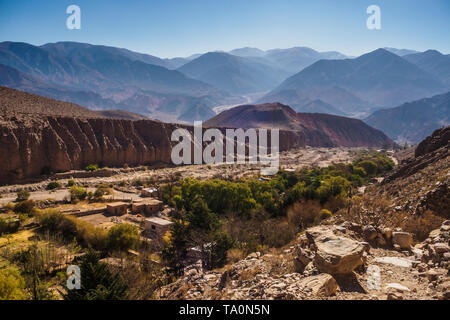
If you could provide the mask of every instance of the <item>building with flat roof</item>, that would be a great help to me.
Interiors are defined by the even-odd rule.
[[[153,215],[162,210],[163,206],[163,202],[159,200],[152,198],[147,198],[149,199],[145,199],[138,201],[136,201],[132,203],[132,213],[137,214],[145,214],[143,215],[149,216]]]
[[[129,205],[128,203],[120,202],[113,202],[115,203],[111,203],[107,204],[106,211],[109,215],[118,216],[120,216],[126,214]]]
[[[164,236],[164,235],[169,229],[173,222],[172,222],[168,220],[157,217],[152,217],[150,218],[146,218],[144,221],[144,227],[146,232],[151,236]]]

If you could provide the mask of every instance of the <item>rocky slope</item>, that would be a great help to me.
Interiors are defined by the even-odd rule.
[[[435,131],[432,135],[420,143],[416,148],[414,157],[403,160],[401,164],[394,170],[394,172],[383,181],[383,186],[378,191],[378,196],[389,199],[396,204],[396,210],[399,211],[403,210],[415,214],[421,214],[427,210],[431,210],[436,214],[446,218],[450,218],[450,150],[449,146],[450,142],[450,127],[446,127]]]
[[[275,128],[297,132],[305,136],[306,144],[310,146],[318,146],[375,147],[383,147],[388,148],[393,146],[393,142],[385,135],[382,132],[372,128],[360,120],[325,114],[313,113],[297,113],[288,106],[278,103],[270,103],[259,105],[244,105],[225,111],[205,122],[205,126],[216,127],[255,128],[266,128],[271,129]]]
[[[308,300],[313,299],[335,299],[339,300],[356,299],[361,300],[450,299],[450,278],[448,273],[450,254],[450,221],[445,221],[440,228],[432,231],[425,242],[414,245],[411,234],[404,232],[387,229],[379,230],[371,226],[364,226],[348,223],[310,228],[282,252],[277,252],[262,254],[258,252],[251,254],[245,259],[219,270],[204,271],[200,261],[186,267],[183,278],[162,288],[157,298],[164,299],[235,299],[239,300],[270,299]]]

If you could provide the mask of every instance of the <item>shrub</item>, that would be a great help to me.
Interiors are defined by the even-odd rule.
[[[95,171],[99,169],[99,166],[96,164],[91,164],[87,166],[86,166],[85,170],[88,171]]]
[[[75,186],[76,182],[75,184],[75,180],[71,179],[67,181],[69,182],[68,183],[67,186],[70,187]]]
[[[377,165],[374,161],[368,160],[364,160],[360,162],[359,161],[358,166],[362,167],[367,174],[368,175],[375,175],[377,172]]]
[[[55,232],[62,231],[61,228],[62,222],[63,222],[65,218],[63,214],[56,210],[48,210],[39,216],[39,221],[42,227],[43,228],[53,233]]]
[[[137,227],[130,224],[125,223],[119,224],[113,227],[108,231],[107,240],[107,246],[109,250],[114,251],[128,251],[129,249],[133,249],[138,247],[140,239],[139,231]]]
[[[109,269],[107,264],[100,262],[100,257],[94,250],[89,250],[83,258],[80,265],[80,269],[82,277],[81,285],[81,289],[77,290],[69,290],[67,294],[63,295],[65,300],[123,300],[127,298],[127,291],[128,287],[121,275],[112,273]]]
[[[353,169],[353,173],[358,176],[363,177],[367,176],[366,170],[364,168],[356,166],[354,166]]]
[[[435,229],[439,228],[444,220],[442,217],[436,216],[433,212],[429,211],[425,211],[424,213],[419,215],[415,215],[404,220],[401,226],[405,231],[413,233],[418,241],[423,241],[428,237],[430,232]]]
[[[315,200],[309,200],[304,202],[297,202],[292,205],[287,211],[288,220],[291,225],[296,226],[300,226],[302,230],[313,224],[316,219],[319,215],[321,208],[319,201]]]
[[[99,186],[98,186],[94,194],[93,195],[95,199],[100,199],[105,195],[109,195],[113,193],[112,189],[109,186],[101,185]]]
[[[332,217],[332,213],[328,210],[326,209],[322,209],[320,212],[320,219],[324,220]]]
[[[44,231],[61,234],[65,240],[71,241],[75,238],[82,246],[94,248],[98,250],[104,250],[106,247],[106,231],[95,227],[87,222],[78,219],[72,216],[66,216],[56,210],[51,209],[44,212],[38,216],[39,221]]]
[[[25,214],[31,215],[33,213],[34,209],[34,201],[32,200],[25,200],[15,204],[13,211],[18,214],[22,213]]]
[[[25,300],[27,297],[25,293],[25,281],[18,270],[13,267],[8,267],[0,270],[0,300]]]
[[[344,178],[339,176],[337,177],[332,177],[323,181],[321,185],[317,190],[319,196],[320,202],[324,203],[332,197],[342,197],[346,196],[347,191],[351,184]]]
[[[70,191],[71,201],[74,202],[78,201],[83,200],[87,197],[87,191],[85,188],[78,186],[72,186],[70,189]]]
[[[6,218],[0,218],[0,235],[4,233],[14,233],[18,231],[20,224],[16,219]]]
[[[53,181],[54,182],[50,182],[47,186],[46,189],[49,190],[53,190],[61,188],[61,184],[57,182]]]
[[[22,191],[17,192],[17,196],[16,201],[19,201],[17,202],[28,200],[30,196],[30,193],[29,192],[25,190],[20,190]]]

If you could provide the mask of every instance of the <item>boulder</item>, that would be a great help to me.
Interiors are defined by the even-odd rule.
[[[323,273],[321,274],[304,278],[299,281],[298,286],[304,291],[312,293],[313,295],[322,296],[327,297],[325,296],[330,296],[336,293],[338,286],[337,282],[332,276],[328,274]]]
[[[390,228],[384,228],[382,232],[383,235],[387,240],[391,239],[392,235],[392,229]]]
[[[315,238],[316,253],[313,261],[318,270],[325,273],[334,274],[346,274],[350,273],[363,264],[363,254],[365,250],[364,245],[358,242],[345,237],[341,237],[327,233],[324,234]]]
[[[440,234],[440,229],[434,229],[436,230],[432,230],[429,234],[429,238],[433,239],[439,236]]]
[[[435,243],[433,246],[434,249],[437,254],[441,255],[450,251],[450,247],[447,244],[443,243]]]
[[[363,236],[366,241],[370,241],[374,240],[377,236],[377,231],[372,225],[368,225],[363,228]]]
[[[442,276],[446,275],[448,271],[445,269],[431,269],[426,273],[427,275],[427,277],[430,282],[437,280],[440,276]]]
[[[411,233],[405,232],[393,232],[392,235],[393,244],[396,245],[397,245],[402,249],[410,249],[413,243],[413,237]]]

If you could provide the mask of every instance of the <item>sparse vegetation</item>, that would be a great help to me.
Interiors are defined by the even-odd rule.
[[[85,167],[86,172],[87,171],[97,171],[99,168],[98,164],[91,164]]]
[[[24,201],[29,199],[30,195],[30,193],[26,190],[22,190],[18,192],[17,191],[17,196],[16,201],[19,202]]]
[[[49,190],[53,190],[61,188],[61,184],[55,181],[52,181],[54,182],[50,182],[47,186],[46,189]]]
[[[86,199],[87,195],[87,191],[84,187],[78,186],[72,186],[70,189],[71,202],[73,202],[75,203],[82,200]]]

